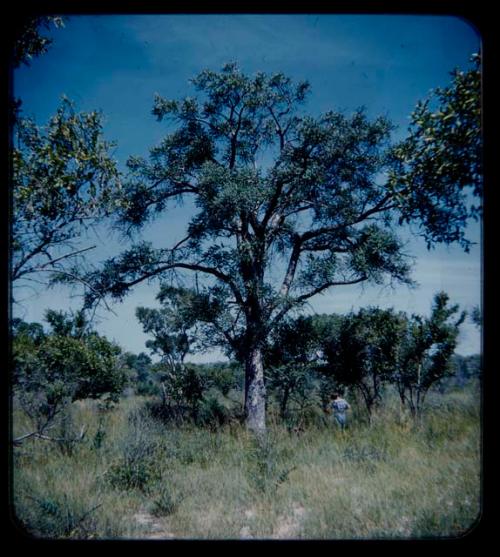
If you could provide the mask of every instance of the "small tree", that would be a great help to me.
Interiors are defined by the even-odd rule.
[[[308,400],[313,398],[313,393],[317,387],[317,378],[315,372],[317,368],[321,350],[328,338],[334,334],[338,319],[336,315],[324,316],[300,316],[295,319],[288,319],[279,325],[272,336],[270,344],[265,353],[264,360],[267,370],[266,376],[267,385],[271,392],[276,393],[278,398],[281,418],[286,419],[288,405],[291,400],[295,400],[301,406]]]
[[[147,395],[157,393],[158,387],[154,380],[151,368],[152,364],[152,360],[146,353],[142,352],[137,355],[131,352],[124,352],[120,358],[124,367],[126,367],[132,377],[131,382],[134,386],[135,392],[140,395]]]
[[[192,289],[170,287],[165,285],[161,289],[157,297],[161,304],[161,309],[156,309],[140,307],[136,308],[136,316],[142,325],[145,333],[153,335],[153,339],[147,341],[146,346],[155,354],[160,355],[164,363],[173,370],[182,366],[187,355],[191,351],[200,346],[196,332],[199,317],[193,309],[201,300]]]
[[[210,321],[211,311],[211,303],[209,297],[186,288],[179,288],[163,285],[157,297],[161,304],[161,309],[138,307],[135,314],[143,326],[144,332],[152,335],[153,339],[147,341],[146,346],[154,353],[160,355],[162,362],[156,368],[161,382],[164,402],[173,401],[177,406],[185,404],[190,408],[191,417],[196,421],[198,414],[199,406],[205,392],[211,383],[202,371],[195,366],[188,366],[183,362],[190,351],[200,350],[210,342],[203,335],[203,319]]]
[[[398,343],[405,325],[405,318],[403,314],[377,308],[362,309],[356,314],[352,313],[343,317],[337,334],[325,345],[324,352],[327,363],[324,370],[327,375],[332,375],[338,383],[344,386],[354,387],[362,395],[370,419],[373,410],[381,401],[384,387],[388,383],[397,364],[398,350]]]
[[[71,402],[83,399],[104,397],[110,401],[117,401],[122,392],[126,382],[126,376],[123,369],[118,365],[118,356],[121,352],[120,348],[95,332],[88,329],[88,323],[81,311],[73,316],[49,310],[46,314],[46,319],[50,326],[50,330],[45,332],[40,324],[27,324],[19,320],[14,320],[13,335],[13,357],[14,371],[13,391],[22,408],[31,419],[35,430],[20,439],[34,436],[43,437],[45,431],[53,425],[55,418],[66,410]]]
[[[420,414],[427,393],[432,386],[443,379],[452,375],[455,371],[452,359],[456,346],[460,327],[466,316],[466,312],[459,313],[459,305],[448,306],[449,298],[445,292],[440,292],[434,296],[431,315],[428,319],[413,314],[402,341],[398,361],[397,372],[394,377],[397,385],[402,403],[408,404],[413,415]]]

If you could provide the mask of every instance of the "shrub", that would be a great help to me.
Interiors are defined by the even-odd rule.
[[[201,406],[198,418],[199,425],[207,426],[213,429],[215,429],[220,426],[228,423],[230,418],[230,413],[228,409],[220,403],[218,399],[214,396],[210,396],[208,399],[204,400]]]
[[[57,538],[73,538],[80,539],[90,537],[94,527],[92,513],[100,507],[101,503],[86,506],[85,502],[69,496],[65,493],[37,493],[33,495],[24,494],[20,497],[16,509],[17,517],[23,527],[32,535],[36,537]]]
[[[288,480],[289,475],[295,468],[295,466],[284,466],[282,462],[289,462],[289,456],[286,451],[277,448],[269,437],[252,439],[250,448],[247,459],[248,465],[247,472],[247,476],[250,482],[259,492],[270,495],[274,494],[281,484]]]
[[[145,491],[150,483],[161,479],[161,469],[158,465],[162,455],[162,446],[158,438],[155,434],[155,426],[145,415],[143,409],[131,411],[128,417],[128,427],[126,435],[119,443],[121,447],[121,453],[116,461],[109,469],[106,475],[109,482],[113,487],[121,489],[138,489]]]

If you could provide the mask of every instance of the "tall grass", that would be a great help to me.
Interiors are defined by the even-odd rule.
[[[13,511],[22,530],[34,537],[89,539],[146,538],[233,539],[247,538],[328,539],[453,537],[463,535],[474,523],[480,512],[480,427],[478,391],[471,388],[460,392],[431,395],[421,420],[414,421],[402,411],[394,397],[387,396],[385,405],[374,416],[370,424],[356,411],[346,432],[339,431],[331,423],[319,420],[297,434],[271,419],[267,438],[259,441],[237,424],[216,429],[166,426],[146,412],[145,399],[138,397],[123,400],[116,408],[103,413],[92,400],[72,405],[72,421],[89,426],[86,437],[69,454],[50,441],[31,439],[13,451]],[[16,410],[14,424],[17,434],[27,431],[23,416]]]

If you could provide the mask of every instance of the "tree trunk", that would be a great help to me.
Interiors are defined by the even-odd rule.
[[[262,351],[260,347],[250,349],[246,357],[245,374],[245,422],[247,428],[257,434],[265,432],[266,428],[265,413],[266,393],[264,381],[264,373],[262,357]]]
[[[289,387],[285,387],[284,389],[280,407],[280,416],[282,420],[285,420],[286,416],[287,406],[290,393],[290,391]]]

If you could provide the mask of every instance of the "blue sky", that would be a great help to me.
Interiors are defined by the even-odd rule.
[[[480,39],[473,27],[460,18],[443,16],[327,15],[240,15],[235,15],[71,16],[63,29],[52,31],[54,42],[48,53],[34,60],[30,67],[17,70],[14,75],[14,93],[23,100],[23,112],[43,124],[55,111],[63,94],[75,101],[79,110],[101,109],[105,117],[105,136],[118,142],[114,155],[121,167],[129,155],[143,155],[162,138],[167,129],[165,124],[156,122],[151,113],[154,94],[175,98],[195,93],[187,81],[204,68],[219,69],[226,61],[235,60],[247,73],[280,71],[298,80],[307,79],[313,88],[306,109],[315,114],[331,109],[350,112],[363,104],[371,116],[386,115],[399,127],[393,137],[403,137],[410,114],[418,100],[424,98],[431,89],[448,84],[450,71],[455,67],[467,68],[470,55],[479,49]],[[409,312],[428,313],[434,292],[443,289],[466,310],[480,303],[481,287],[480,231],[477,225],[469,233],[479,243],[467,255],[457,247],[439,247],[429,253],[421,241],[410,238],[407,250],[416,257],[413,277],[420,285],[415,289],[400,288],[393,291],[376,287],[343,287],[312,300],[309,311],[342,312],[368,305],[391,307]],[[134,352],[143,351],[146,338],[134,316],[135,306],[155,306],[156,286],[141,285],[123,303],[113,306],[117,316],[102,311],[98,329]],[[25,300],[18,310],[27,320],[40,320],[46,308],[77,307],[78,299],[70,298],[68,291],[62,289],[42,292]],[[151,239],[160,232],[167,241],[180,238],[191,209],[189,203],[181,210],[177,209],[146,232]],[[469,323],[463,327],[458,352],[465,354],[479,352],[479,332]],[[96,256],[105,257],[119,249],[118,239],[103,231],[104,242],[95,250]],[[219,357],[215,353],[192,358],[199,362]]]

